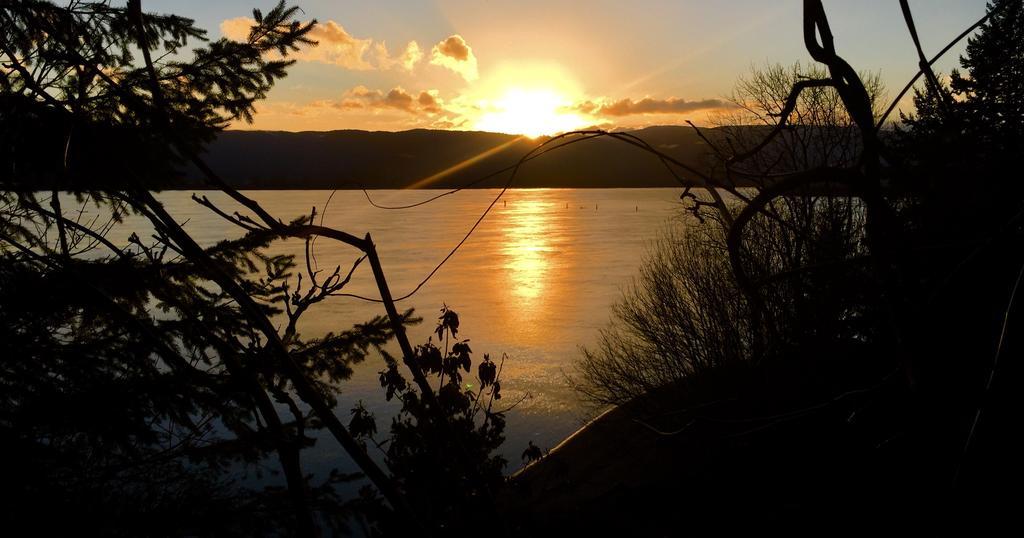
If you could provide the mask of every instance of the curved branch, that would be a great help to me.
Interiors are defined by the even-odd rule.
[[[749,150],[729,158],[727,165],[741,162],[751,157],[759,152],[763,149],[787,126],[788,118],[792,113],[796,107],[800,93],[805,89],[816,87],[836,87],[836,83],[831,79],[808,79],[796,82],[793,86],[786,100],[783,108],[778,115],[779,119],[772,131],[758,144]]]
[[[943,49],[928,61],[928,66],[932,66],[954,46],[971,33],[986,22],[993,16],[1007,7],[1009,3],[996,4],[993,9],[947,44]],[[904,87],[881,116],[877,123],[875,128],[876,132],[880,130],[888,116],[893,112],[900,101],[916,82],[924,73],[923,69],[918,71]]]
[[[949,103],[931,67],[931,63],[927,60],[920,42],[908,0],[900,0],[899,3],[909,32],[917,53],[919,60],[919,72],[924,73],[930,89],[939,103],[943,114],[948,122],[952,119],[952,114]]]

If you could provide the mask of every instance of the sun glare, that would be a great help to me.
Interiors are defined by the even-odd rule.
[[[570,110],[571,101],[555,90],[547,89],[534,89],[510,88],[499,98],[491,102],[483,102],[485,111],[474,126],[477,130],[526,135],[532,138],[544,135],[551,135],[580,128],[586,125],[586,121],[579,115]]]

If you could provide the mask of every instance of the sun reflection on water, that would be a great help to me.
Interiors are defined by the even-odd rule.
[[[519,306],[526,307],[535,306],[545,292],[550,279],[548,274],[552,267],[552,258],[554,251],[550,237],[553,232],[551,228],[552,220],[550,213],[554,206],[553,202],[537,199],[516,200],[508,210],[504,233],[505,238],[503,252],[506,257],[505,268],[510,279],[510,291],[524,303]]]

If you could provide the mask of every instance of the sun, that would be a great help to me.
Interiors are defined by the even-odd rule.
[[[530,88],[510,87],[500,97],[492,101],[484,101],[481,106],[485,111],[475,123],[475,130],[519,134],[534,138],[545,135],[552,135],[580,128],[588,124],[585,119],[571,110],[572,101],[563,94],[551,88]]]

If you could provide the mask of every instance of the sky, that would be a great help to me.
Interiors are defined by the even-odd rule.
[[[288,74],[258,106],[254,124],[235,123],[231,128],[297,131],[351,129],[394,131],[416,128],[500,131],[534,136],[596,125],[608,128],[632,128],[650,125],[707,124],[716,113],[729,108],[728,97],[738,77],[768,63],[812,63],[801,42],[801,0],[657,1],[588,0],[584,1],[392,0],[298,0],[303,20],[316,19],[319,23],[312,36],[321,45],[301,51]],[[879,73],[891,99],[916,72],[917,58],[896,0],[824,0],[839,54],[859,71]],[[144,10],[189,16],[213,38],[244,39],[255,7],[268,11],[277,0],[143,0]],[[914,0],[910,3],[926,55],[933,54],[985,13],[985,0]],[[937,64],[939,72],[949,72],[964,49],[962,43]],[[911,109],[906,98],[900,108]]]

